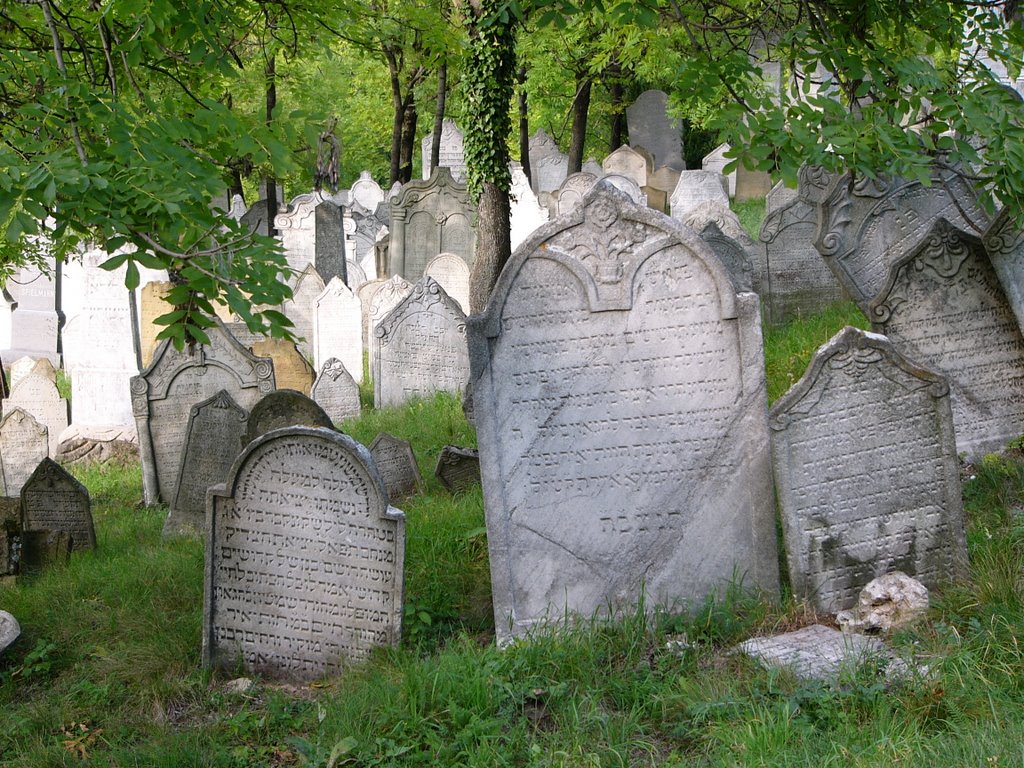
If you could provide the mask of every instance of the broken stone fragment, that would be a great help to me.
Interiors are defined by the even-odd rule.
[[[901,572],[896,571],[875,579],[867,584],[861,592],[857,603],[852,609],[838,612],[836,620],[844,632],[855,632],[869,634],[886,634],[908,626],[925,615],[929,606],[929,590],[919,581]]]

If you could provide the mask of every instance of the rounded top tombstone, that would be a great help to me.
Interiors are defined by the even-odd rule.
[[[268,394],[255,405],[250,412],[247,429],[242,441],[243,448],[260,436],[277,429],[293,426],[319,427],[334,430],[334,426],[329,416],[314,400],[295,390],[281,389]]]

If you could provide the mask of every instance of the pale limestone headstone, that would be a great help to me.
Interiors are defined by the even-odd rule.
[[[316,255],[315,243],[316,239],[315,210],[326,198],[320,191],[314,191],[298,195],[274,218],[274,226],[277,230],[289,267],[297,272],[302,272],[306,267],[314,262]]]
[[[369,447],[370,453],[381,476],[390,498],[395,499],[417,493],[423,484],[414,452],[410,443],[387,433],[382,432],[377,435]]]
[[[581,170],[582,172],[589,173],[595,176],[600,177],[604,172],[600,163],[593,157],[589,157],[582,165]]]
[[[560,152],[541,155],[535,159],[531,150],[531,185],[534,191],[538,196],[542,193],[556,191],[568,175],[568,156]]]
[[[352,186],[350,190],[350,203],[357,203],[370,212],[375,211],[378,205],[383,201],[385,196],[383,190],[372,177],[369,171],[364,170],[360,173],[360,177]]]
[[[19,379],[18,383],[11,389],[9,397],[3,401],[0,412],[7,413],[16,408],[20,408],[30,414],[47,428],[49,436],[48,455],[55,455],[59,436],[69,424],[69,403],[61,397],[56,385],[56,372],[46,357],[38,360],[28,374]]]
[[[548,621],[633,607],[645,592],[647,607],[697,604],[737,579],[747,588],[778,594],[777,554],[768,443],[763,357],[757,298],[736,293],[725,269],[697,234],[662,215],[633,204],[618,191],[598,183],[579,209],[542,227],[506,264],[484,312],[470,318],[475,419],[479,444],[498,640],[505,643]]]
[[[633,179],[619,174],[609,173],[601,178],[602,181],[614,187],[628,196],[631,201],[640,205],[648,206],[648,200],[646,195]]]
[[[363,377],[362,310],[358,295],[336,277],[316,299],[315,324],[316,343],[314,361],[315,370],[321,370],[328,359],[335,358],[341,361],[358,384]]]
[[[362,318],[362,336],[364,349],[369,349],[369,339],[370,308],[373,297],[380,288],[387,281],[383,279],[376,279],[367,281],[357,289],[356,293],[360,301]]]
[[[736,196],[736,189],[737,173],[735,170],[725,174],[725,168],[731,160],[724,155],[731,149],[731,145],[727,143],[722,143],[715,148],[707,155],[702,160],[702,170],[722,174],[727,179],[727,190],[730,197],[731,198]]]
[[[738,203],[749,200],[764,200],[772,186],[771,177],[768,172],[757,170],[749,170],[742,164],[736,168],[736,187],[735,198]]]
[[[356,291],[369,279],[366,271],[359,263],[352,261],[348,261],[347,266],[348,278],[346,283],[351,290]]]
[[[374,294],[371,300],[368,314],[369,318],[369,359],[370,371],[374,371],[375,345],[373,341],[376,329],[387,315],[405,298],[413,291],[413,284],[397,275],[387,280]]]
[[[202,657],[204,666],[280,679],[307,681],[344,672],[351,663],[365,659],[374,647],[398,644],[401,632],[405,536],[404,513],[389,505],[385,489],[367,449],[340,433],[316,428],[290,427],[264,435],[245,449],[234,464],[224,485],[211,490],[208,502]]]
[[[314,327],[318,299],[325,291],[325,283],[313,265],[309,263],[300,274],[293,289],[293,297],[282,304],[282,311],[293,323],[292,333],[297,337],[300,352],[308,358],[313,358],[315,345]]]
[[[623,145],[607,156],[602,162],[602,169],[605,175],[615,174],[629,178],[640,188],[647,185],[648,177],[653,171],[653,166],[649,155],[644,154],[627,145]]]
[[[424,273],[438,282],[448,295],[457,302],[464,313],[468,313],[469,307],[469,290],[470,270],[464,261],[454,254],[445,253],[437,256],[428,263]]]
[[[710,202],[718,203],[728,209],[729,201],[725,177],[718,172],[699,170],[690,170],[681,172],[679,179],[670,199],[671,216],[682,222],[688,214],[701,203]]]
[[[143,286],[140,292],[139,325],[140,343],[143,366],[148,366],[158,345],[157,336],[163,327],[155,324],[155,319],[172,311],[173,307],[165,301],[165,297],[171,288],[171,283],[164,281],[152,281]]]
[[[373,331],[373,371],[375,407],[380,408],[400,405],[415,397],[426,396],[438,391],[460,393],[469,379],[469,358],[466,340],[466,317],[455,301],[449,297],[437,282],[426,276],[413,286],[412,291],[376,325]]]
[[[670,197],[678,183],[681,171],[663,165],[648,176],[647,185],[642,191],[647,195],[649,206],[660,212],[668,214],[670,210]]]
[[[737,292],[753,292],[761,293],[760,286],[755,286],[755,269],[750,255],[739,242],[724,234],[715,222],[710,221],[700,231],[701,239],[705,241],[726,268],[733,280]]]
[[[36,364],[36,359],[28,356],[22,356],[14,361],[10,366],[10,385],[12,389],[33,370]],[[49,368],[52,370],[52,363]]]
[[[52,459],[44,457],[21,488],[20,495],[24,530],[43,530],[65,532],[70,535],[72,551],[95,549],[96,543],[89,493],[84,486]]]
[[[145,502],[150,505],[174,500],[177,489],[177,479],[182,449],[185,444],[188,418],[193,406],[225,390],[240,407],[249,410],[267,393],[275,388],[272,359],[255,357],[219,323],[207,331],[211,344],[198,344],[191,352],[187,347],[179,351],[167,340],[158,347],[152,363],[131,381],[131,393],[138,434]]]
[[[554,196],[556,203],[555,215],[561,216],[568,214],[581,205],[585,196],[593,187],[597,181],[597,177],[589,173],[579,172],[566,177]]]
[[[9,357],[16,359],[22,355],[44,356],[56,362],[56,350],[58,317],[55,309],[56,289],[54,258],[49,258],[49,272],[43,272],[34,265],[26,266],[14,273],[7,281],[5,287],[17,305],[11,316],[11,340],[13,353]]]
[[[251,344],[250,350],[257,358],[270,358],[273,362],[276,388],[296,390],[308,396],[311,390],[315,376],[314,371],[307,359],[302,355],[294,342],[281,339],[264,338]]]
[[[48,457],[48,441],[47,428],[22,409],[14,408],[5,412],[0,422],[0,486],[0,496],[18,496],[24,484],[35,470],[39,463]]]
[[[452,119],[445,118],[443,122],[438,163],[439,167],[448,167],[455,181],[464,182],[466,178],[466,163],[464,155],[464,139],[463,134]],[[422,138],[421,147],[422,173],[424,179],[428,179],[433,169],[430,165],[433,136],[433,132]]]
[[[427,263],[441,252],[453,252],[472,266],[475,255],[475,211],[465,185],[454,180],[446,166],[435,169],[429,180],[409,182],[391,203],[390,216],[389,273],[414,281],[422,276]]]
[[[816,352],[805,374],[770,410],[773,464],[791,580],[795,594],[821,612],[832,613],[852,606],[866,583],[893,570],[903,571],[932,586],[966,575],[967,557],[958,463],[948,385],[943,377],[901,356],[887,338],[847,327]]]
[[[1008,389],[1024,379],[1024,338],[980,240],[941,218],[916,245],[890,267],[888,279],[869,308],[868,316],[877,331],[887,334],[901,354],[944,375],[949,380],[957,450],[974,460],[989,452],[1001,450],[1009,442],[1024,433],[1024,399],[1008,395]]]
[[[545,208],[541,206],[536,195],[533,191],[521,166],[514,164],[512,168],[511,204],[510,221],[510,236],[511,246],[513,250],[540,226],[548,221],[550,213]]]
[[[361,405],[358,385],[340,360],[331,357],[324,364],[311,391],[311,397],[327,414],[334,424],[359,416],[361,412]]]
[[[1009,208],[1003,208],[984,235],[983,242],[990,261],[998,276],[1004,292],[1017,319],[1018,325],[1024,333],[1024,230],[1018,227],[1014,219],[1015,211]]]
[[[653,156],[655,167],[667,166],[680,170],[686,169],[682,154],[682,122],[677,118],[670,118],[667,113],[668,97],[664,91],[656,90],[649,90],[641,93],[631,106],[626,108],[626,116],[631,145],[644,148]]]

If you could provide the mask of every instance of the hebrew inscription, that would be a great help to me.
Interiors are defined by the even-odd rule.
[[[70,535],[72,550],[95,549],[96,542],[88,492],[84,486],[53,460],[44,458],[21,489],[21,503],[24,529],[66,533]]]

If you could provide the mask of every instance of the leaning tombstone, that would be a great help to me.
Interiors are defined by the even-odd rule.
[[[862,588],[875,578],[898,569],[932,587],[967,574],[967,555],[958,463],[948,385],[942,376],[904,358],[885,337],[847,327],[817,351],[805,374],[770,410],[773,464],[793,591],[821,612],[833,613],[853,606]]]
[[[298,340],[297,345],[302,355],[309,359],[314,358],[317,303],[325,288],[325,283],[313,265],[309,264],[299,275],[294,286],[292,298],[284,302],[281,309],[293,324],[292,332]]]
[[[191,407],[177,481],[177,487],[164,527],[164,535],[187,533],[202,533],[205,525],[206,494],[210,487],[223,482],[240,448],[248,423],[248,412],[237,404],[227,391],[221,390],[216,395]]]
[[[65,532],[70,536],[72,549],[76,551],[95,548],[96,542],[89,493],[83,485],[53,460],[45,457],[23,486],[21,492],[22,524],[23,530],[47,530],[53,532]]]
[[[877,298],[869,305],[868,316],[877,331],[887,334],[901,354],[944,375],[949,380],[957,449],[972,460],[1001,449],[1024,432],[1024,399],[1011,392],[1024,378],[1024,338],[980,239],[940,218],[914,248],[893,264]]]
[[[0,496],[18,496],[24,484],[42,461],[48,457],[48,435],[47,428],[22,409],[15,408],[6,413],[0,421]]]
[[[413,284],[396,275],[387,280],[372,296],[368,312],[368,326],[370,343],[368,358],[370,372],[374,372],[375,346],[373,342],[376,329],[387,315],[404,299],[413,291]]]
[[[175,499],[182,448],[185,442],[188,417],[193,406],[225,390],[241,408],[250,409],[263,396],[275,388],[273,365],[271,359],[255,357],[231,335],[222,324],[206,330],[211,344],[197,344],[190,355],[188,348],[178,351],[166,339],[158,349],[151,364],[131,381],[131,393],[138,434],[145,501],[150,505]]]
[[[757,296],[736,293],[726,269],[696,233],[598,183],[580,208],[540,228],[506,263],[484,313],[470,317],[474,402],[487,523],[498,642],[507,642],[546,622],[624,608],[642,599],[648,607],[695,604],[739,581],[746,588],[778,594],[778,568],[767,426],[764,363]]]
[[[375,407],[380,408],[400,405],[415,397],[427,396],[439,391],[461,393],[469,377],[469,358],[466,337],[466,317],[456,302],[447,295],[442,287],[430,277],[423,277],[411,291],[374,329],[374,385]]]
[[[417,493],[423,484],[414,452],[410,443],[387,433],[382,432],[377,435],[369,447],[370,453],[382,478],[389,497],[395,499]]]
[[[444,487],[450,492],[454,493],[481,483],[479,450],[449,445],[445,445],[439,455],[435,470],[435,475]]]
[[[338,423],[351,418],[357,418],[361,412],[361,405],[358,385],[338,358],[330,358],[324,364],[312,389],[311,397],[324,411],[333,423]]]
[[[403,513],[390,505],[382,482],[366,447],[335,431],[293,426],[266,434],[247,447],[235,462],[224,484],[209,490],[202,654],[204,666],[280,679],[307,681],[343,672],[350,663],[365,659],[374,647],[397,644],[401,631],[405,534]]]
[[[331,419],[317,403],[301,393],[291,390],[278,389],[262,398],[251,410],[240,445],[243,448],[262,435],[277,429],[293,426],[304,426],[334,429]]]
[[[709,221],[700,232],[700,236],[711,248],[729,272],[738,292],[748,292],[753,291],[761,294],[759,285],[755,290],[754,281],[754,267],[749,254],[737,241],[724,234],[715,221]]]

